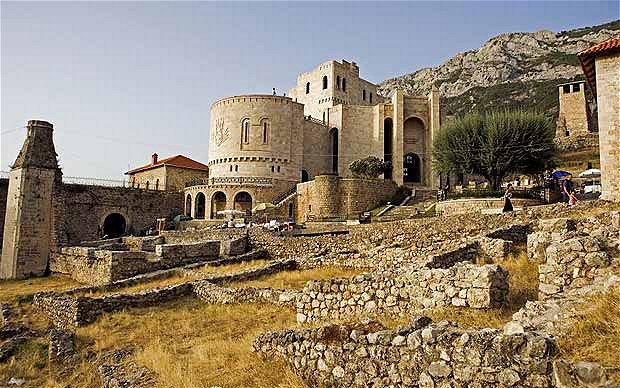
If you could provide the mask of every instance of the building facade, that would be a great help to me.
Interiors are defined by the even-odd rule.
[[[159,160],[157,153],[153,153],[151,159],[151,163],[131,170],[127,172],[130,187],[135,188],[140,188],[148,190],[177,191],[183,190],[188,183],[194,183],[206,181],[209,175],[209,171],[208,166],[182,155],[178,155],[171,157]]]
[[[556,128],[556,138],[581,135],[586,135],[591,132],[585,94],[586,85],[586,81],[577,81],[558,85],[559,101],[559,111],[558,120]]]
[[[436,179],[432,171],[431,150],[433,135],[439,128],[439,94],[435,89],[427,96],[408,96],[396,88],[385,98],[376,94],[377,86],[359,77],[359,66],[345,60],[324,62],[314,69],[297,76],[297,85],[289,91],[288,96],[262,95],[239,95],[218,100],[211,106],[209,154],[209,181],[185,189],[185,212],[195,218],[217,218],[217,211],[233,209],[247,211],[257,204],[264,202],[277,204],[295,192],[297,183],[313,180],[315,176],[328,173],[350,178],[348,166],[352,161],[370,156],[375,156],[391,163],[393,168],[385,177],[400,185],[427,188],[436,187]]]
[[[600,149],[601,181],[602,190],[601,199],[620,202],[620,35],[593,46],[579,53],[578,56],[587,80],[597,100],[598,120]]]

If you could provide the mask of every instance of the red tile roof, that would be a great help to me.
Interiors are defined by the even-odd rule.
[[[177,155],[175,156],[159,160],[154,164],[148,164],[129,171],[124,174],[133,174],[139,172],[148,170],[154,168],[165,166],[172,166],[176,167],[192,169],[208,171],[208,166],[182,155]]]
[[[607,54],[618,52],[620,52],[620,35],[618,35],[600,43],[590,47],[578,53],[577,55],[589,85],[595,96],[596,96],[596,83],[595,60],[596,55]]]

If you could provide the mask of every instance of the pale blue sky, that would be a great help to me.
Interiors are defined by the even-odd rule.
[[[182,153],[205,163],[208,157],[209,109],[213,100],[230,95],[249,93],[270,93],[273,86],[281,93],[293,86],[297,75],[328,59],[347,59],[358,63],[363,77],[377,83],[387,78],[440,64],[458,52],[476,48],[498,33],[546,29],[557,31],[602,23],[619,18],[619,2],[571,1],[501,2],[497,1],[377,2],[233,2],[3,2],[1,6],[1,141],[0,170],[6,171],[15,158],[25,136],[24,129],[11,131],[31,119],[42,119],[54,123],[56,146],[65,175],[122,179],[127,168],[147,163],[153,150],[163,157]]]

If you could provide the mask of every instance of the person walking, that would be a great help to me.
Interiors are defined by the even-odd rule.
[[[511,212],[515,209],[513,209],[512,200],[513,185],[512,184],[508,184],[507,188],[503,197],[504,201],[503,213],[510,212]]]
[[[562,190],[564,198],[563,198],[566,205],[567,206],[571,206],[571,196],[573,199],[573,205],[575,201],[575,199],[574,186],[572,182],[572,174],[568,174],[564,179],[562,183]]]

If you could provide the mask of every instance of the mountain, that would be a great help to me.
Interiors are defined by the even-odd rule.
[[[422,69],[412,73],[383,81],[379,86],[379,93],[386,96],[393,87],[402,87],[408,95],[425,95],[430,91],[433,84],[437,85],[443,100],[443,114],[448,115],[460,114],[476,109],[488,110],[506,107],[511,108],[521,107],[526,109],[535,108],[557,118],[558,108],[558,95],[557,84],[584,78],[575,53],[620,33],[620,19],[605,24],[556,33],[544,30],[532,33],[506,33],[493,37],[478,49],[457,54],[440,66]]]

